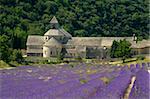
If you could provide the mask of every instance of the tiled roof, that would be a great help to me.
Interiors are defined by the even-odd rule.
[[[138,41],[137,43],[135,42],[130,43],[132,44],[131,47],[134,48],[141,48],[150,47],[150,40],[141,40],[143,41]]]
[[[43,45],[44,43],[44,37],[42,36],[33,35],[29,35],[27,39],[27,41],[26,45]]]
[[[43,53],[43,50],[41,49],[29,49],[28,48],[27,53]]]
[[[62,28],[63,29],[59,29],[61,33],[62,33],[67,37],[71,38],[72,36],[72,35]]]
[[[100,46],[101,44],[101,39],[98,37],[72,37],[72,39],[68,41],[67,45],[79,45],[92,46]]]
[[[50,23],[58,23],[58,21],[55,16],[51,19]]]
[[[56,36],[64,36],[64,34],[58,29],[50,29],[43,35]]]
[[[125,39],[130,42],[134,42],[132,38],[133,37],[100,37],[102,40],[101,46],[106,46],[110,47],[112,45],[114,40],[118,41],[121,40]]]
[[[61,43],[56,40],[56,39],[52,37],[51,39],[44,43],[46,44],[43,45],[48,46],[61,46]]]
[[[72,39],[70,39],[67,43],[67,45],[83,46],[105,46],[110,47],[112,44],[114,40],[118,40],[125,39],[131,43],[132,44],[131,47],[134,48],[139,48],[150,47],[150,40],[137,41],[139,42],[137,43],[134,41],[133,41],[132,37],[72,37]],[[26,45],[42,45],[44,44],[44,40],[43,38],[45,37],[41,36],[29,35],[27,41]],[[55,38],[50,39],[47,43],[46,41],[45,45],[61,45],[60,41],[59,43]]]
[[[76,49],[66,49],[67,53],[76,53],[77,52]]]
[[[72,39],[68,41],[67,45],[78,45],[93,46],[106,46],[110,47],[112,44],[114,40],[121,40],[125,39],[130,42],[132,42],[130,43],[134,42],[132,39],[132,37],[72,37]]]
[[[43,35],[56,36],[64,36],[70,38],[72,37],[71,34],[68,33],[68,32],[63,29],[50,29]]]

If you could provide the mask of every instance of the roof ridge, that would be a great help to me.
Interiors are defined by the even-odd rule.
[[[59,29],[50,29],[43,35],[59,35],[63,36],[64,34],[61,33]]]

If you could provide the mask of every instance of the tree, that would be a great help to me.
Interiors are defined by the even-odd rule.
[[[0,60],[2,60],[6,62],[7,62],[11,61],[10,57],[10,53],[11,53],[9,48],[8,45],[8,37],[4,35],[0,36]]]
[[[12,48],[18,49],[27,47],[25,45],[25,44],[27,36],[33,34],[39,35],[43,35],[47,30],[49,30],[50,25],[49,22],[51,18],[55,15],[57,18],[61,26],[70,33],[74,36],[117,36],[121,37],[126,36],[131,36],[134,34],[138,35],[145,39],[149,37],[149,1],[147,0],[0,0],[0,5],[1,3],[0,10],[0,23],[0,34],[8,36],[9,40],[11,37],[12,41],[9,43],[12,43]],[[19,43],[17,45],[17,42],[21,42]]]
[[[58,60],[61,61],[63,60],[64,56],[62,53],[59,53],[57,57]]]
[[[9,43],[8,45],[9,40],[7,36],[6,35],[2,35],[1,37],[0,35],[0,60],[2,60],[8,63],[8,62],[13,61],[18,61],[16,62],[21,63],[23,59],[22,54],[20,50],[14,50],[10,48],[9,47]]]
[[[66,53],[66,49],[64,48],[63,47],[57,57],[59,61],[60,59],[62,61],[63,60]]]
[[[111,53],[110,54],[112,58],[122,58],[124,64],[126,58],[130,57],[131,55],[131,50],[130,46],[131,46],[130,42],[129,42],[124,39],[125,40],[115,41],[114,39],[111,49]]]
[[[14,61],[18,61],[16,62],[21,63],[23,61],[22,52],[19,50],[15,50],[17,49],[13,50],[12,57],[13,62]]]
[[[116,50],[119,45],[119,43],[115,40],[114,39],[112,46],[111,47],[111,51],[110,56],[113,58],[117,57],[116,54]]]

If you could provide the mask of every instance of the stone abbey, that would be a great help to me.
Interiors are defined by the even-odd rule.
[[[78,57],[85,58],[103,58],[109,56],[108,50],[110,49],[114,40],[121,40],[125,39],[131,43],[132,51],[135,55],[138,54],[149,54],[150,44],[150,40],[145,40],[139,41],[137,44],[135,40],[136,38],[135,36],[131,37],[71,37],[73,36],[62,28],[59,27],[59,25],[58,21],[55,16],[50,20],[51,27],[44,35],[44,36],[33,35],[29,35],[27,39],[27,44],[26,42],[27,48],[27,56],[33,56],[52,57],[56,57],[62,53],[64,53],[65,57],[72,58]]]

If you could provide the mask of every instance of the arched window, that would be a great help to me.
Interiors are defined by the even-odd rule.
[[[49,40],[49,38],[50,37],[46,36],[44,38],[45,41]]]
[[[46,40],[50,39],[48,38],[50,37],[46,36]]]
[[[52,51],[50,51],[50,55],[53,55]]]

